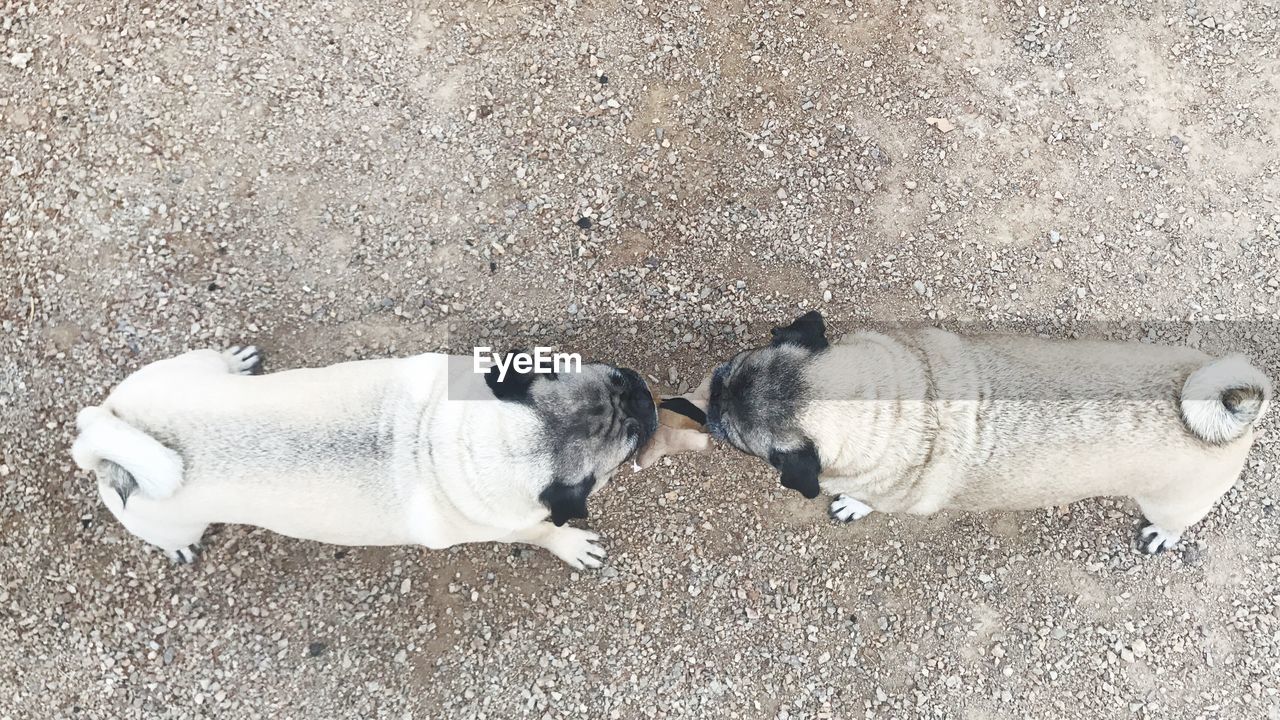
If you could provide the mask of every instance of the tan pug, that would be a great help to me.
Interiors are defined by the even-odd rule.
[[[1035,508],[1063,504],[1091,496],[1126,496],[1135,500],[1146,518],[1140,532],[1140,549],[1151,554],[1175,545],[1187,528],[1203,518],[1238,478],[1271,393],[1269,380],[1239,354],[1216,359],[1198,350],[1133,343],[1046,340],[994,334],[963,336],[937,329],[853,333],[834,344],[827,342],[822,315],[812,311],[786,327],[775,328],[771,345],[741,353],[714,372],[707,415],[711,435],[766,460],[780,471],[782,484],[813,499],[822,490],[837,495],[829,510],[838,521],[852,521],[875,510],[926,514],[949,508],[972,510]]]
[[[209,523],[251,524],[295,537],[345,545],[415,544],[437,549],[468,542],[516,542],[540,545],[576,568],[599,566],[605,554],[593,532],[564,525],[570,519],[587,517],[587,497],[605,483],[653,435],[657,421],[647,385],[634,371],[591,362],[570,373],[476,371],[470,359],[431,354],[260,374],[260,354],[252,346],[225,351],[199,350],[149,364],[125,379],[100,405],[82,410],[72,454],[79,467],[96,472],[103,502],[130,532],[181,562],[190,562]]]

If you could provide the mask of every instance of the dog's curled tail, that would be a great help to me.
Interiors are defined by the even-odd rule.
[[[1270,399],[1271,385],[1267,377],[1243,356],[1236,354],[1218,359],[1194,371],[1183,385],[1180,401],[1182,417],[1193,434],[1211,444],[1224,444],[1239,438],[1265,411]]]
[[[181,456],[149,435],[122,420],[106,408],[94,406],[83,409],[77,416],[78,435],[71,448],[72,456],[78,467],[96,472],[100,483],[114,489],[124,504],[135,490],[152,499],[163,499],[173,495],[183,482],[183,462]]]

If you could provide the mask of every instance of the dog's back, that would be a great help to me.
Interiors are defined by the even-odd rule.
[[[1264,375],[1237,355],[1217,360],[1197,350],[1132,343],[1057,341],[1001,335],[961,336],[936,329],[852,334],[815,359],[809,376],[814,395],[805,427],[821,440],[825,477],[862,477],[885,489],[880,497],[859,496],[878,509],[929,512],[944,508],[985,509],[1044,507],[1099,495],[1176,498],[1176,503],[1206,509],[1238,476],[1252,440],[1252,425],[1265,409],[1271,391]],[[849,420],[850,412],[861,413],[861,420]]]
[[[71,452],[79,467],[95,472],[103,502],[133,534],[164,549],[177,560],[187,561],[209,522],[257,524],[289,535],[357,544],[390,544],[413,540],[404,523],[388,522],[385,508],[404,501],[413,469],[402,471],[393,464],[403,439],[416,433],[420,414],[407,394],[387,392],[400,387],[396,361],[372,361],[246,377],[251,372],[240,372],[233,356],[211,351],[197,351],[147,365],[124,380],[101,405],[84,409],[77,418],[79,432]]]

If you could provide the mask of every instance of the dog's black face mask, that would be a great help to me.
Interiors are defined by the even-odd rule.
[[[799,491],[808,499],[819,495],[820,460],[816,447],[797,426],[797,418],[809,399],[804,370],[813,356],[826,350],[829,345],[825,335],[825,323],[820,313],[813,311],[801,316],[789,325],[773,328],[770,345],[741,353],[713,372],[707,416],[709,433],[738,449],[766,460],[780,471],[782,486]]]
[[[550,512],[550,520],[558,525],[587,516],[587,498],[594,489],[601,486],[652,437],[657,428],[656,408],[648,387],[639,374],[631,370],[602,363],[583,363],[577,371],[545,374],[521,373],[511,370],[499,381],[497,369],[490,369],[485,380],[497,399],[529,406],[540,417],[542,445],[551,462],[553,477],[537,498]]]

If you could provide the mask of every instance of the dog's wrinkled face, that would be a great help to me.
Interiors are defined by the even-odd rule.
[[[777,347],[771,346],[745,351],[714,370],[708,412],[708,427],[712,435],[747,453],[764,458],[779,444],[788,444],[786,436],[805,393],[802,383],[802,370],[809,353],[788,345]]]
[[[818,477],[821,469],[817,451],[811,440],[800,431],[795,420],[809,398],[802,371],[813,355],[826,349],[825,327],[822,316],[815,311],[800,317],[789,326],[775,328],[771,345],[742,352],[714,371],[707,415],[711,435],[745,452],[766,460],[782,473],[782,484],[812,498],[819,494]]]
[[[538,498],[551,511],[551,521],[560,526],[570,519],[587,517],[586,501],[591,492],[608,481],[620,466],[651,438],[657,428],[657,413],[649,388],[635,371],[602,363],[583,363],[580,372],[549,374],[520,374],[510,371],[500,383],[495,368],[486,377],[486,381],[499,399],[527,404],[542,420],[543,444],[554,468],[553,479]]]

